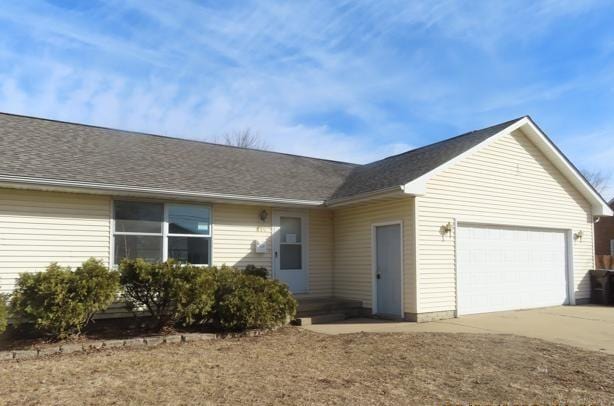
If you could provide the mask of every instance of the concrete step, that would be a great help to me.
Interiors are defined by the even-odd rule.
[[[333,313],[342,312],[349,310],[360,309],[362,305],[361,301],[337,299],[330,299],[327,298],[323,299],[307,299],[299,300],[297,312],[298,316],[307,316],[312,314],[327,313]]]
[[[305,326],[309,325],[318,324],[330,323],[344,320],[347,318],[345,313],[329,313],[325,314],[314,315],[306,317],[300,317],[295,320],[295,324],[301,326]]]
[[[365,315],[363,307],[350,307],[346,308],[335,308],[324,310],[315,311],[297,312],[296,317],[298,318],[302,318],[318,316],[322,316],[330,314],[344,314],[346,318],[361,317]]]

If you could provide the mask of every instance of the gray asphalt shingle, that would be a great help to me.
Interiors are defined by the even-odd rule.
[[[229,194],[256,197],[320,201],[346,197],[405,184],[483,141],[517,120],[511,121],[463,135],[365,165],[359,165],[272,152],[246,149],[195,141],[124,131],[71,123],[0,113],[0,175],[4,175],[116,185],[142,187],[188,192]]]
[[[467,133],[413,150],[354,168],[346,180],[331,197],[331,199],[338,199],[388,188],[405,184],[425,174],[482,142],[521,119],[517,118],[497,125]]]

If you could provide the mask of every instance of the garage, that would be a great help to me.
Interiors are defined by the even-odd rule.
[[[459,315],[542,307],[559,305],[568,303],[567,250],[567,235],[565,231],[531,228],[459,224],[457,232],[457,274],[458,310]]]

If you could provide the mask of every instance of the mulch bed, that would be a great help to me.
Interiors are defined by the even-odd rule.
[[[9,326],[6,332],[0,336],[0,351],[28,350],[33,349],[43,349],[61,344],[82,344],[86,347],[90,342],[94,343],[103,340],[122,340],[140,337],[157,337],[185,333],[218,333],[215,329],[208,327],[196,327],[184,328],[179,326],[175,327],[167,327],[162,330],[150,327],[155,324],[150,317],[135,317],[131,318],[105,319],[97,320],[88,325],[81,335],[72,337],[61,341],[38,336],[26,328],[14,329]]]

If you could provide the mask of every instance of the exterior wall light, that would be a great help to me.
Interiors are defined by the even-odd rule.
[[[266,209],[262,209],[259,214],[259,218],[263,223],[266,222],[266,221],[268,217],[268,213]]]
[[[575,233],[574,234],[574,240],[577,241],[582,241],[583,235],[583,231],[581,230]]]
[[[443,237],[447,235],[452,235],[452,225],[449,221],[447,224],[441,226],[439,231],[442,236]]]

